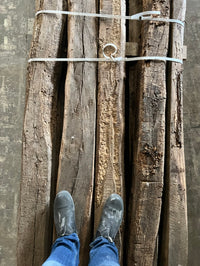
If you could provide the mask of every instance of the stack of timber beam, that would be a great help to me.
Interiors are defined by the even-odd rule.
[[[129,218],[129,229],[130,235],[128,249],[128,265],[132,265],[136,264],[140,261],[141,265],[153,265],[160,221],[162,201],[162,195],[164,180],[165,144],[165,127],[166,123],[165,119],[166,101],[166,62],[147,61],[147,62],[138,63],[135,70],[139,75],[136,81],[138,85],[133,87],[129,81],[130,92],[135,89],[134,96],[135,106],[137,106],[137,110],[135,110],[135,128],[133,144],[133,168],[130,201]],[[163,23],[152,23],[146,22],[141,25],[140,31],[141,35],[141,44],[140,50],[141,56],[149,56],[153,55],[162,56],[167,56],[169,39],[169,24]],[[142,11],[153,10],[160,10],[163,16],[169,17],[169,1],[159,2],[161,1],[154,1],[154,6],[151,0],[144,0],[142,3]]]
[[[77,227],[81,244],[80,257],[80,266],[88,265],[89,243],[94,239],[104,202],[110,194],[115,192],[122,196],[125,204],[125,213],[123,222],[116,241],[120,256],[120,265],[183,265],[187,265],[187,212],[184,155],[183,129],[182,82],[182,64],[168,62],[146,61],[125,63],[121,62],[76,62],[70,63],[44,62],[33,62],[28,65],[27,92],[24,122],[22,172],[18,227],[18,242],[17,253],[18,265],[41,265],[48,256],[54,237],[52,207],[56,191],[67,190],[71,193],[75,203]],[[30,57],[38,57],[99,58],[103,57],[103,47],[110,42],[118,47],[116,57],[125,57],[126,41],[138,47],[138,56],[168,56],[182,59],[184,28],[178,24],[150,21],[126,21],[122,19],[113,19],[54,14],[40,14],[35,21]],[[144,11],[156,10],[161,12],[162,17],[178,19],[184,21],[185,15],[185,0],[136,0],[132,1],[118,0],[79,0],[57,1],[36,0],[36,10],[57,10],[118,15],[131,15]],[[107,53],[112,53],[112,47],[108,48]]]
[[[167,64],[163,62],[146,61],[146,62],[133,64],[128,67],[129,75],[129,142],[132,148],[129,154],[129,165],[132,169],[130,185],[131,189],[128,201],[129,205],[127,222],[128,226],[128,232],[127,265],[187,265],[187,210],[184,157],[182,103],[182,65],[175,63]],[[183,46],[183,28],[176,24],[145,22],[141,24],[130,22],[129,31],[129,42],[139,42],[139,52],[141,56],[148,56],[152,55],[182,58]],[[132,2],[129,7],[129,13],[151,10],[160,10],[163,17],[175,18],[184,21],[185,15],[185,1],[172,1],[144,0]]]

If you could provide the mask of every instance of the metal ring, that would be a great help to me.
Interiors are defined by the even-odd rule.
[[[106,43],[108,44],[104,45],[102,51],[103,49],[103,55],[106,59],[110,59],[114,60],[116,58],[112,57],[117,53],[118,49],[116,45],[112,43]],[[110,47],[109,46],[113,47],[115,49],[113,53],[112,52],[110,56],[106,55],[104,51],[106,47]]]

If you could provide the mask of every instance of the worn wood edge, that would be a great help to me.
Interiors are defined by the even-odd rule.
[[[141,219],[145,219],[146,215],[145,212],[141,214],[141,210],[136,211],[139,205],[139,200],[143,201],[139,187],[143,188],[139,182],[142,175],[138,172],[139,168],[142,168],[141,162],[142,157],[138,157],[141,151],[142,147],[139,148],[137,142],[133,142],[135,153],[134,157],[139,159],[133,161],[134,169],[134,174],[135,178],[132,183],[132,191],[130,196],[133,200],[132,207],[130,213],[135,213],[131,220],[129,217],[129,222],[131,222],[131,226],[129,223],[129,229],[131,236],[129,242],[135,244],[129,244],[128,259],[128,265],[133,265],[135,262],[135,265],[156,265],[157,261],[156,260],[157,255],[156,254],[158,239],[158,233],[160,222],[160,218],[162,198],[163,179],[164,173],[164,160],[165,156],[164,151],[165,148],[164,141],[165,134],[163,134],[161,148],[157,149],[157,152],[163,156],[159,163],[161,167],[160,180],[157,184],[160,189],[157,190],[157,192],[160,197],[159,203],[156,209],[157,214],[155,223],[154,228],[155,229],[151,228],[155,233],[154,239],[146,236],[146,240],[144,243],[142,239],[137,239],[137,235],[139,231],[139,224],[141,223]],[[142,120],[142,117],[139,117],[136,125],[136,132],[135,134],[137,140],[137,137],[142,145],[142,132],[138,130],[138,126]],[[151,199],[150,195],[146,197],[153,202],[151,207],[146,204],[146,210],[151,210],[152,206],[156,203],[156,199],[154,198]],[[148,11],[151,8],[152,2],[146,1]],[[158,1],[153,1],[153,8],[155,8],[159,5]],[[153,66],[154,63],[147,64],[146,64],[147,68]],[[142,247],[142,254],[139,254],[140,246]],[[138,230],[134,229],[134,222],[138,229]],[[162,132],[165,127],[165,122],[163,122],[163,127]],[[165,53],[161,56],[166,56],[167,50]],[[164,3],[163,6],[163,11],[167,11],[164,8]],[[157,25],[157,27],[161,27],[164,25]],[[146,146],[151,148],[152,144]],[[140,107],[137,111],[141,112]],[[165,111],[163,111],[163,116],[165,115]],[[149,247],[148,242],[149,241],[151,248]],[[152,52],[155,54],[156,49]],[[144,38],[148,37],[146,34]],[[144,55],[150,55],[149,53]],[[139,72],[141,76],[141,71],[139,71]],[[160,6],[159,10],[162,9]],[[156,133],[154,131],[153,135]],[[137,191],[137,196],[135,195]],[[137,90],[139,89],[137,86]],[[143,209],[145,209],[143,205]]]
[[[183,127],[183,110],[182,83],[183,67],[176,64],[169,64],[168,73],[169,71],[168,90],[168,115],[167,146],[166,150],[167,154],[166,167],[166,183],[164,203],[163,222],[163,232],[161,238],[161,249],[159,261],[159,265],[169,265],[174,264],[183,265],[187,265],[187,256],[188,250],[187,243],[188,239],[187,224],[187,202],[186,193],[185,170],[184,150]],[[184,47],[183,46],[183,37],[184,39],[183,29],[181,29],[174,24],[171,28],[171,47],[170,56],[182,56]],[[184,21],[185,15],[185,1],[179,1],[178,3],[173,2],[172,12],[171,16],[176,17]]]
[[[117,64],[109,63],[101,63],[98,67],[98,78],[97,117],[97,130],[96,153],[95,185],[94,214],[94,236],[100,219],[102,209],[106,200],[111,193],[118,193],[124,198],[124,134],[124,97],[123,93],[124,83],[124,63]],[[102,47],[107,43],[114,43],[119,48],[117,56],[125,57],[125,28],[124,21],[113,20],[111,21],[100,19],[99,30],[99,50],[100,58],[102,55]],[[116,0],[109,3],[103,0],[104,1],[100,1],[100,9],[99,13],[121,14],[121,15],[125,14],[125,2]],[[115,241],[119,243],[118,247],[122,245],[122,228]],[[122,248],[119,248],[120,258],[122,259]]]
[[[182,265],[187,265],[188,243],[187,212],[187,202],[186,191],[185,170],[184,148],[183,127],[183,93],[182,86],[183,66],[176,64],[170,64],[169,98],[169,120],[168,149],[169,158],[167,166],[168,169],[166,179],[167,177],[168,193],[167,200],[168,208],[165,219],[167,224],[165,224],[166,230],[166,236],[163,256],[165,260],[162,265],[169,265],[173,264]],[[184,48],[183,47],[184,30],[176,25],[172,25],[171,30],[171,56],[173,57],[177,56],[182,57]],[[185,0],[181,0],[175,3],[173,0],[172,12],[171,16],[185,21],[186,2]]]
[[[87,265],[89,252],[89,244],[92,240],[92,231],[93,227],[92,222],[93,219],[92,214],[94,175],[95,145],[96,117],[96,90],[97,82],[96,63],[69,63],[68,66],[65,85],[65,105],[63,131],[59,162],[57,186],[57,192],[64,189],[68,190],[71,194],[75,203],[76,215],[76,224],[81,244],[80,251],[80,265]],[[72,16],[68,18],[68,57],[97,57],[97,44],[96,19],[92,18],[74,17]],[[78,11],[96,13],[96,2],[92,0],[90,1],[68,1],[68,10],[73,11]]]
[[[55,130],[55,125],[53,125],[51,119],[53,119],[51,106],[52,98],[56,97],[55,84],[58,83],[57,75],[54,71],[54,63],[47,65],[34,63],[36,64],[28,66],[27,89],[24,120],[23,143],[22,168],[22,174],[20,192],[20,199],[18,213],[18,228],[17,251],[17,265],[40,265],[48,255],[51,242],[52,221],[50,221],[51,214],[50,210],[51,180],[55,174],[54,166],[52,163],[53,156],[52,151],[52,142],[51,138],[53,127]],[[64,22],[62,16],[57,16],[53,18],[44,18],[40,17],[35,20],[33,38],[30,53],[30,57],[34,56],[43,57],[51,55],[56,57],[59,52]],[[57,31],[48,37],[48,42],[43,42],[43,37],[45,25],[50,25],[52,23],[57,27]],[[46,1],[42,2],[38,0],[36,3],[36,9],[44,8],[48,8]],[[58,5],[58,9],[62,9],[63,5],[62,0]],[[36,86],[40,76],[41,82]],[[56,106],[52,104],[53,110]],[[42,82],[43,78],[47,83]],[[37,150],[37,143],[40,143]],[[40,112],[36,115],[39,108]],[[39,148],[44,145],[42,150]],[[54,80],[51,80],[52,76]]]

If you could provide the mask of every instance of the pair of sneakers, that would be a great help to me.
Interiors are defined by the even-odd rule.
[[[102,236],[112,242],[113,242],[121,224],[123,215],[123,201],[121,197],[117,194],[111,194],[107,200],[104,206],[101,217],[99,225],[97,230],[96,237]],[[76,229],[75,214],[75,208],[73,200],[69,192],[67,191],[60,191],[56,196],[54,203],[54,221],[58,237],[69,235],[73,233],[77,233]]]

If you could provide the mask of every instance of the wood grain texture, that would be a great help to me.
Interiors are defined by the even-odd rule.
[[[124,118],[124,63],[120,62],[121,63],[99,63],[98,68],[98,85],[97,108],[97,130],[96,153],[96,164],[95,187],[95,200],[94,220],[95,224],[94,232],[95,234],[100,219],[102,208],[107,198],[114,192],[120,194],[123,198],[124,188]],[[99,26],[99,57],[102,57],[102,49],[105,44],[110,43],[114,43],[118,48],[117,56],[125,56],[125,20],[118,20],[100,19]],[[125,2],[120,0],[105,1],[101,0],[99,13],[125,15]],[[112,51],[108,49],[104,51],[109,55]]]
[[[183,73],[183,67],[179,64],[172,64],[171,73],[171,107],[170,114],[171,112],[170,129],[170,166],[169,185],[170,183],[169,192],[170,193],[169,200],[169,256],[168,265],[176,264],[183,265],[187,265],[188,245],[187,211],[186,184],[185,167],[184,146],[183,123],[183,89],[182,85]],[[172,28],[172,57],[178,58],[182,58],[183,50],[184,28],[175,24]],[[180,0],[178,1],[173,1],[172,12],[172,17],[185,22],[186,0]]]
[[[183,135],[183,93],[182,86],[183,68],[182,64],[172,63],[169,70],[170,76],[169,86],[168,122],[167,152],[166,177],[166,194],[164,225],[163,231],[164,233],[162,246],[162,258],[161,256],[162,265],[187,265],[188,245],[187,213],[186,185],[185,174],[184,142]],[[174,23],[171,28],[171,57],[182,59],[183,51],[184,28]],[[171,13],[171,17],[184,21],[185,20],[186,0],[181,0],[179,1],[173,1]]]
[[[57,187],[57,191],[66,189],[71,193],[75,203],[76,213],[76,222],[81,244],[80,255],[80,265],[87,265],[89,250],[89,244],[92,240],[92,218],[91,214],[92,206],[94,179],[95,140],[96,120],[96,100],[97,80],[96,63],[68,63],[65,87],[64,120],[59,165]],[[95,18],[86,17],[68,16],[68,57],[82,57],[97,58],[97,27]],[[70,0],[68,3],[68,11],[96,13],[96,3],[94,0],[86,1],[78,1]]]
[[[56,133],[57,118],[57,98],[60,79],[61,65],[54,63],[33,63],[28,66],[27,91],[24,123],[23,138],[23,147],[22,172],[18,229],[18,238],[17,255],[18,265],[41,265],[44,260],[47,256],[50,250],[52,231],[52,218],[50,215],[50,202],[51,186],[54,179],[55,181],[56,172],[54,152],[57,144],[55,137]],[[34,33],[30,55],[32,57],[60,57],[60,47],[62,40],[64,21],[60,15],[41,15],[35,20]],[[56,1],[53,3],[45,0],[41,1],[36,1],[36,9],[64,9],[63,1]]]
[[[129,234],[127,254],[127,265],[154,265],[157,249],[157,240],[160,221],[162,198],[164,171],[165,147],[165,123],[166,95],[166,63],[162,62],[149,61],[138,63],[137,70],[137,91],[133,90],[136,98],[135,101],[136,115],[135,130],[133,136],[133,169],[131,189],[131,193],[129,201],[129,218],[128,222],[129,230]],[[165,23],[146,22],[142,24],[141,33],[140,56],[149,56],[153,55],[160,56],[166,56],[168,51],[169,31],[169,25]],[[144,11],[151,10],[160,10],[163,17],[169,17],[169,1],[145,0],[141,3]]]

